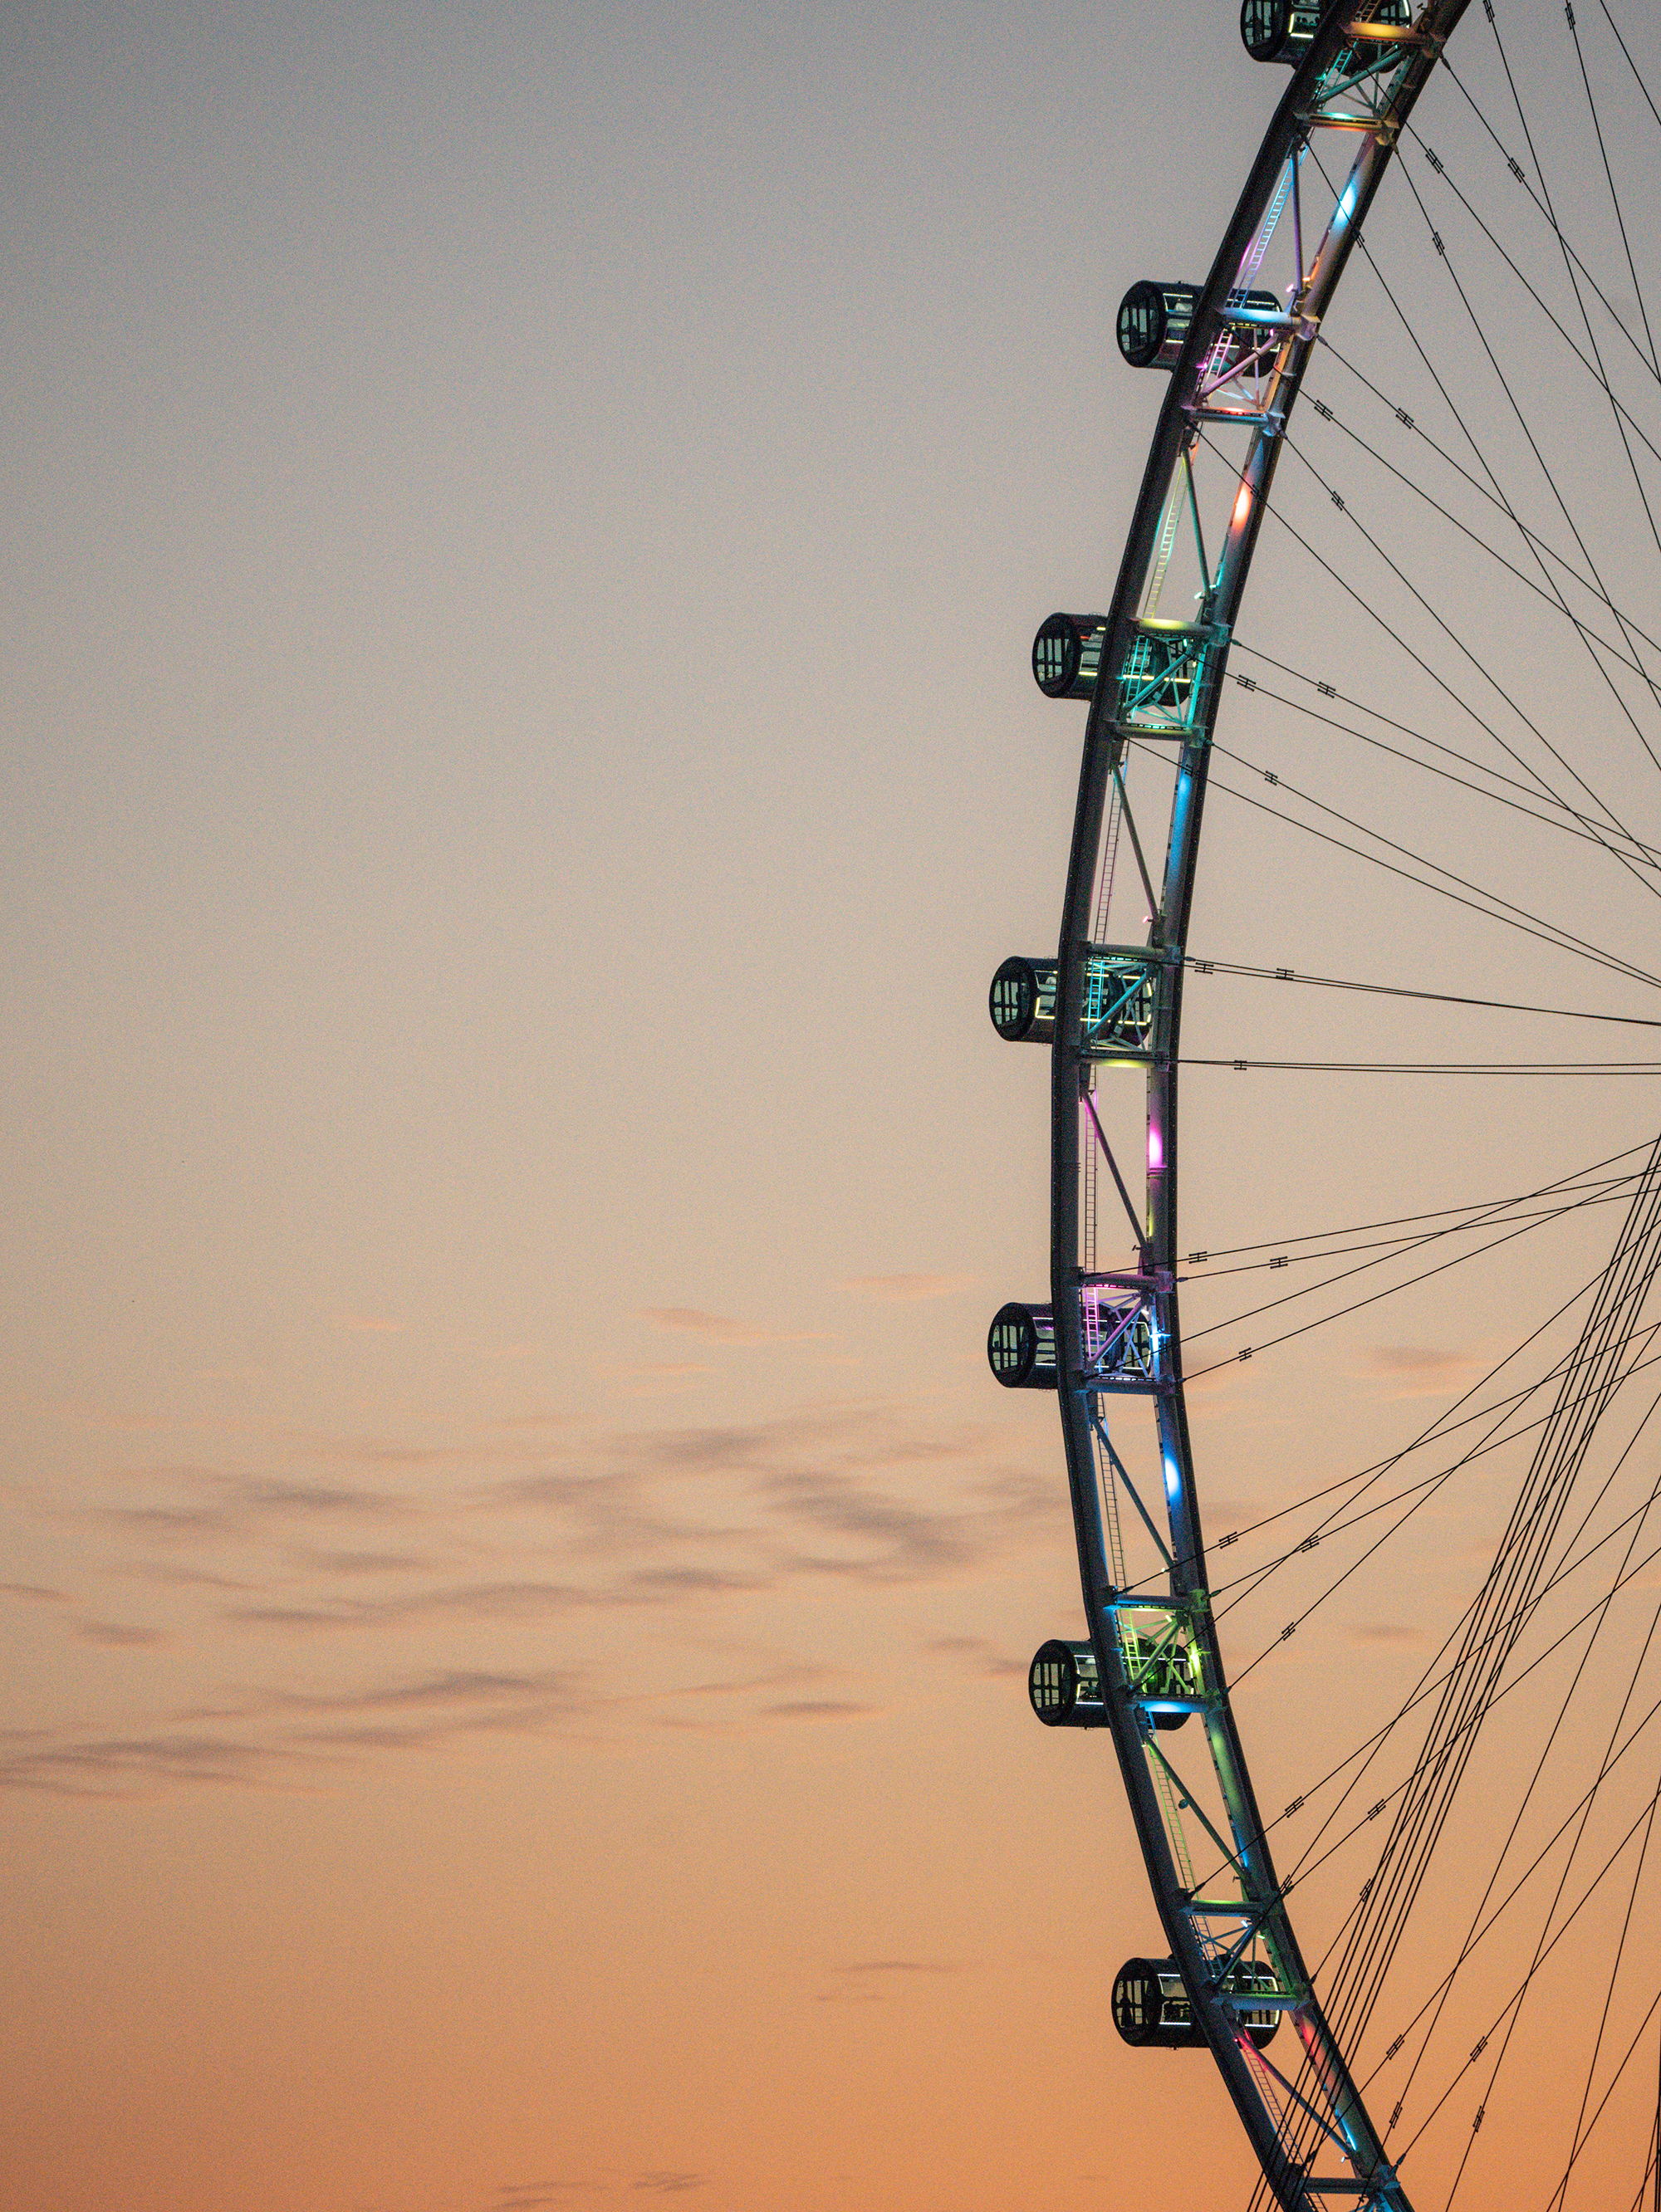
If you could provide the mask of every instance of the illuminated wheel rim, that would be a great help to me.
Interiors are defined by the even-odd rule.
[[[1312,1986],[1274,1862],[1234,1718],[1210,1604],[1183,1389],[1177,1271],[1177,1081],[1183,966],[1214,723],[1232,630],[1291,410],[1324,313],[1401,132],[1466,1],[1431,0],[1410,27],[1347,21],[1337,9],[1313,33],[1266,134],[1208,279],[1191,300],[1143,284],[1129,297],[1120,341],[1133,364],[1154,360],[1176,317],[1189,313],[1108,614],[1051,620],[1035,646],[1035,674],[1049,696],[1091,697],[1053,996],[1051,1300],[1053,1358],[1094,1667],[1090,1721],[1110,1728],[1186,2013],[1162,2039],[1207,2043],[1221,2073],[1270,2191],[1288,2209],[1346,2202],[1405,2212],[1409,2202]],[[1110,1038],[1111,1049],[1147,1069],[1147,1221],[1135,1274],[1090,1276],[1080,1235],[1081,1148],[1092,1141],[1089,1086],[1104,1052],[1092,1015],[1104,966],[1129,969],[1135,949],[1094,946],[1091,915],[1110,794],[1130,742],[1167,744],[1177,756],[1165,865],[1151,893],[1139,1034]],[[1097,1488],[1098,1407],[1106,1392],[1147,1395],[1157,1425],[1171,1558],[1169,1602],[1129,1601],[1114,1589]],[[1208,601],[1186,622],[1149,609],[1196,425],[1231,413],[1249,440]],[[1155,1731],[1196,1719],[1228,1825],[1213,1837],[1234,1870],[1220,1897],[1195,1897],[1172,1844],[1183,1771]],[[1303,150],[1312,140],[1342,145],[1342,182],[1318,222],[1299,204],[1299,289],[1287,305],[1253,290],[1265,231],[1312,179]],[[1040,1718],[1080,1717],[1078,1674],[1048,1645],[1049,1675],[1032,1690]],[[1005,1379],[1030,1382],[1034,1364],[1015,1309],[1003,1310]],[[1147,2022],[1150,1962],[1133,1960],[1142,1978],[1116,2002],[1141,2041],[1162,2039]],[[1301,2048],[1298,2066],[1277,2064],[1262,2023],[1288,2019]],[[1189,1694],[1155,1662],[1159,1649],[1183,1650]],[[1018,1000],[1013,975],[1004,977],[1007,1024],[1025,1018],[1034,990]],[[1256,349],[1246,413],[1230,368]],[[1232,1963],[1247,1953],[1269,1963],[1247,1991]],[[1274,9],[1258,6],[1253,19],[1261,37]]]
[[[1640,1367],[1661,1369],[1661,1140],[1653,1137],[1655,1059],[1539,1058],[1546,1038],[1661,1036],[1661,361],[1615,175],[1651,173],[1660,112],[1614,15],[1585,46],[1572,8],[1561,49],[1506,45],[1502,7],[1462,41],[1435,127],[1450,165],[1420,137],[1414,109],[1463,7],[1372,0],[1376,21],[1296,0],[1246,0],[1245,43],[1295,67],[1205,283],[1133,284],[1113,325],[1131,367],[1170,373],[1119,575],[1107,613],[1053,616],[1032,650],[1049,698],[1089,702],[1057,957],[1006,961],[990,995],[998,1034],[1051,1047],[1053,1255],[1045,1304],[999,1313],[987,1346],[997,1379],[1057,1394],[1087,1639],[1045,1644],[1028,1680],[1035,1716],[1050,1729],[1105,1729],[1112,1738],[1169,1954],[1122,1967],[1107,2016],[1130,2045],[1206,2046],[1229,2089],[1259,2173],[1252,2203],[1512,2203],[1518,2176],[1559,2177],[1541,2211],[1647,2201],[1661,2148],[1661,1388],[1625,1390]],[[1266,1352],[1207,1412],[1208,1458],[1249,1485],[1208,1568],[1189,1436],[1190,1385]],[[1178,1068],[1191,1078],[1186,1166],[1223,1249],[1178,1254]],[[1297,544],[1238,625],[1259,526]],[[1368,287],[1339,325],[1327,319],[1366,218]],[[1521,162],[1465,76],[1491,62]],[[1421,1673],[1358,1655],[1380,1639],[1436,1645]],[[1208,793],[1230,821],[1194,902]],[[1290,422],[1317,345],[1340,384]],[[1410,143],[1424,165],[1372,216],[1384,168]],[[1438,1208],[1508,1163],[1516,1196]],[[1530,234],[1549,266],[1530,273],[1483,216]],[[1552,1235],[1445,1282],[1446,1271],[1548,1223]],[[1487,1367],[1469,1391],[1376,1378]],[[1388,1401],[1429,1395],[1443,1407],[1410,1436]],[[1269,1798],[1266,1821],[1240,1745],[1246,1711]],[[1606,137],[1595,77],[1642,139]],[[1478,1058],[1476,1035],[1533,1040],[1526,1057]],[[1376,1304],[1422,1341],[1379,1346]],[[1601,1158],[1545,1181],[1548,1147]],[[1630,2144],[1646,2128],[1649,2153],[1631,2200]]]

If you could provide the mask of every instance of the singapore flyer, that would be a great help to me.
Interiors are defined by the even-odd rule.
[[[997,1382],[1054,1399],[1077,1541],[1082,1613],[1037,1650],[1027,1686],[1037,1718],[1117,1767],[1149,1890],[1092,1899],[1123,1961],[1087,2002],[1116,2069],[1141,2069],[1167,2126],[1222,2081],[1250,2154],[1213,2200],[1293,2208],[1661,2205],[1656,2137],[1661,2031],[1661,290],[1653,219],[1661,56],[1631,9],[1445,0],[1354,9],[1246,0],[1238,28],[1263,86],[1262,144],[1244,178],[1218,176],[1209,264],[1140,266],[1135,210],[1119,210],[1104,253],[1117,435],[1148,444],[1121,553],[1037,628],[1034,714],[1082,720],[1079,793],[1053,914],[995,971],[989,1010],[1000,1038],[1049,1048],[1050,1280],[1010,1287],[987,1338]]]

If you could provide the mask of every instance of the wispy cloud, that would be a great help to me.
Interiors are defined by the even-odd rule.
[[[999,1679],[1026,1676],[1030,1662],[1002,1653],[988,1639],[978,1636],[961,1635],[940,1637],[930,1639],[923,1648],[963,1662],[969,1671],[978,1676]]]
[[[87,1509],[79,1517],[116,1531],[160,1543],[186,1546],[222,1538],[242,1538],[307,1522],[340,1524],[405,1521],[419,1510],[408,1497],[363,1486],[189,1468],[138,1470],[127,1480],[142,1491],[173,1490],[173,1498],[105,1504]]]
[[[1395,1375],[1444,1375],[1464,1364],[1465,1355],[1439,1347],[1412,1346],[1374,1346],[1366,1356],[1370,1365],[1375,1372]]]
[[[730,1316],[686,1306],[639,1309],[639,1316],[659,1328],[692,1334],[722,1342],[745,1345],[761,1344],[772,1340],[768,1332],[751,1328]]]
[[[605,1369],[602,1372],[608,1376],[625,1380],[672,1382],[715,1372],[707,1362],[693,1360],[626,1364]]]
[[[57,1740],[39,1733],[0,1757],[0,1787],[64,1795],[124,1797],[181,1784],[257,1787],[309,1787],[367,1753],[406,1751],[483,1736],[554,1733],[592,1710],[595,1702],[582,1668],[557,1668],[536,1670],[444,1670],[332,1692],[277,1688],[248,1692],[220,1705],[179,1714],[166,1726],[142,1733]]]
[[[886,1958],[849,1963],[839,1970],[846,1974],[858,1976],[885,1975],[950,1975],[963,1971],[957,1962],[900,1958]]]
[[[384,1688],[277,1701],[277,1711],[315,1716],[312,1725],[297,1729],[289,1740],[301,1744],[360,1749],[392,1749],[429,1747],[464,1737],[544,1735],[592,1709],[593,1701],[579,1669],[559,1668],[523,1674],[459,1671]]]
[[[212,1570],[169,1562],[137,1561],[122,1564],[110,1571],[125,1578],[155,1583],[161,1586],[181,1589],[195,1588],[229,1592],[251,1592],[261,1585],[246,1577],[228,1576]]]
[[[234,1504],[247,1514],[267,1518],[386,1519],[406,1517],[412,1509],[408,1500],[386,1493],[335,1485],[253,1480],[229,1485]]]
[[[196,1540],[206,1536],[223,1536],[234,1533],[235,1524],[232,1515],[222,1508],[206,1505],[125,1505],[94,1509],[91,1517],[119,1530],[162,1542],[173,1540]]]
[[[492,2197],[490,2212],[539,2212],[539,2209],[568,2203],[572,2193],[591,2191],[603,2185],[593,2181],[556,2179],[538,2182],[499,2185]]]
[[[311,1602],[270,1603],[229,1607],[224,1612],[226,1620],[253,1626],[299,1630],[354,1628],[445,1619],[504,1621],[536,1621],[598,1602],[595,1594],[577,1585],[548,1582],[519,1581],[471,1583],[373,1598],[333,1597]]]
[[[464,1713],[531,1704],[545,1705],[550,1699],[569,1704],[580,1694],[582,1677],[578,1670],[568,1668],[531,1670],[448,1669],[386,1683],[334,1691],[269,1692],[241,1710],[314,1714],[379,1711]]]
[[[103,1648],[119,1649],[154,1645],[165,1640],[161,1632],[151,1627],[82,1619],[75,1624],[73,1632],[79,1640]]]
[[[762,1709],[767,1716],[778,1718],[807,1720],[830,1720],[871,1717],[879,1711],[878,1707],[853,1701],[823,1698],[800,1698],[773,1703]]]
[[[532,2208],[542,2208],[566,2201],[571,2192],[593,2190],[598,2185],[591,2181],[557,2180],[530,2183],[499,2185],[492,2197],[491,2212],[532,2212]]]
[[[955,1296],[974,1286],[977,1278],[969,1275],[922,1273],[904,1273],[847,1278],[844,1286],[879,1300],[892,1302],[912,1302]]]
[[[380,1574],[402,1574],[433,1571],[436,1563],[434,1554],[412,1551],[306,1549],[290,1553],[296,1565],[326,1575],[352,1577]]]
[[[878,1589],[965,1578],[1033,1540],[1058,1519],[1053,1486],[1001,1461],[979,1431],[876,1400],[814,1402],[764,1419],[634,1427],[576,1425],[534,1414],[407,1447],[395,1435],[374,1444],[375,1464],[419,1457],[396,1482],[315,1463],[364,1457],[360,1440],[294,1435],[267,1468],[151,1464],[104,1480],[101,1500],[55,1510],[107,1541],[92,1575],[177,1592],[164,1614],[21,1582],[9,1591],[17,1603],[64,1606],[64,1632],[111,1652],[187,1638],[203,1670],[269,1673],[265,1686],[198,1690],[192,1711],[135,1715],[132,1701],[161,1670],[123,1669],[121,1715],[15,1742],[0,1765],[0,1786],[120,1796],[189,1785],[317,1789],[367,1759],[521,1732],[593,1743],[634,1727],[738,1731],[855,1723],[885,1711],[881,1685],[806,1655],[758,1647],[757,1601],[803,1584]],[[619,1641],[663,1635],[680,1667],[615,1667]],[[989,1644],[943,1638],[940,1652],[980,1673],[1016,1669]],[[702,1651],[697,1680],[684,1680],[684,1655]],[[561,1638],[557,1665],[545,1663],[549,1635]]]
[[[1430,1346],[1395,1345],[1375,1347],[1364,1355],[1368,1372],[1396,1385],[1391,1395],[1410,1397],[1440,1393],[1478,1370],[1482,1362],[1474,1351]]]
[[[632,1565],[613,1586],[618,1602],[641,1602],[654,1593],[696,1590],[701,1572],[713,1573],[710,1587],[757,1586],[797,1574],[895,1583],[961,1572],[1028,1536],[1055,1506],[1051,1491],[1025,1474],[983,1467],[975,1436],[925,1430],[885,1405],[810,1408],[775,1420],[619,1433],[595,1442],[582,1456],[587,1463],[507,1480],[492,1493],[499,1504],[540,1504],[558,1512],[569,1528],[575,1557]],[[688,1555],[716,1559],[695,1571]],[[673,1566],[644,1563],[672,1553]]]
[[[661,1329],[691,1334],[709,1341],[741,1346],[812,1342],[823,1340],[818,1333],[759,1328],[733,1317],[690,1307],[654,1307],[638,1310],[638,1316]]]
[[[834,2003],[878,2003],[910,1981],[953,1976],[963,1971],[956,1962],[901,1958],[888,1958],[852,1962],[835,1969],[834,1986],[817,1993],[818,2002]]]
[[[0,1786],[64,1795],[119,1797],[143,1793],[164,1784],[250,1784],[269,1777],[276,1763],[271,1747],[259,1742],[189,1732],[160,1730],[151,1733],[91,1738],[82,1741],[38,1744],[0,1760]]]

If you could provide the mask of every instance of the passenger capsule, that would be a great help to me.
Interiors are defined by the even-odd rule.
[[[1106,1723],[1094,1650],[1089,1644],[1052,1639],[1039,1648],[1029,1668],[1029,1698],[1036,1716],[1047,1726],[1094,1727]]]
[[[989,1008],[993,1025],[1001,1037],[1009,1042],[1027,1041],[1047,1043],[1053,1040],[1057,968],[1056,961],[1034,961],[1013,955],[1003,962],[995,974],[989,994]]]
[[[1295,64],[1301,58],[1319,26],[1323,9],[1313,0],[1243,0],[1240,20],[1241,36],[1248,54],[1255,62]]]
[[[1056,1389],[1057,1378],[1053,1313],[1049,1306],[1037,1307],[1012,1303],[1001,1308],[989,1326],[987,1358],[994,1375],[1005,1388]]]
[[[1093,695],[1105,634],[1105,621],[1102,616],[1056,613],[1049,617],[1037,631],[1031,651],[1034,678],[1045,696],[1051,698],[1089,698]]]
[[[1116,319],[1116,334],[1120,352],[1128,364],[1136,368],[1153,366],[1169,369],[1175,366],[1191,325],[1200,288],[1187,283],[1143,282],[1133,285],[1121,301]],[[1227,341],[1226,354],[1212,365],[1220,372],[1246,352],[1253,322],[1284,314],[1283,303],[1276,295],[1265,291],[1232,295],[1226,313],[1240,318]]]
[[[1240,21],[1242,40],[1250,56],[1257,62],[1295,64],[1301,59],[1328,9],[1323,0],[1243,0]],[[1375,0],[1363,21],[1382,31],[1401,27],[1409,22],[1411,12],[1406,0]]]
[[[1132,367],[1173,367],[1190,325],[1200,288],[1189,283],[1158,283],[1144,280],[1134,284],[1122,299],[1116,320],[1118,347],[1126,362]]]
[[[1087,1057],[1098,1060],[1146,1058],[1151,1050],[1157,1009],[1157,969],[1142,953],[1129,950],[1089,956],[1085,963],[1080,992],[1080,1051]],[[995,1029],[1004,1041],[1049,1043],[1054,1040],[1059,969],[1055,960],[1011,956],[996,970],[989,990],[989,1012]]]
[[[1115,2027],[1123,2041],[1136,2047],[1191,2048],[1203,2044],[1204,2038],[1174,1960],[1131,1959],[1119,1971],[1113,1985],[1111,2007]],[[1280,2025],[1279,2008],[1234,2006],[1232,2014],[1258,2049],[1271,2042]],[[1263,1964],[1246,1963],[1232,1967],[1224,1980],[1225,1991],[1236,1996],[1278,1987],[1273,1970]]]

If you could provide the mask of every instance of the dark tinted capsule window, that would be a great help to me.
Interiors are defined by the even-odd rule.
[[[1025,974],[1019,972],[994,979],[994,1018],[998,1029],[1007,1031],[1019,1030],[1026,1025],[1031,1013],[1032,994],[1031,981]]]
[[[1069,668],[1071,638],[1061,629],[1047,630],[1040,634],[1035,647],[1035,665],[1039,683],[1043,685],[1050,685],[1070,680],[1071,672]]]
[[[1002,1322],[995,1328],[993,1338],[993,1358],[1000,1371],[1010,1371],[1019,1365],[1022,1354],[1022,1331],[1017,1323]]]

